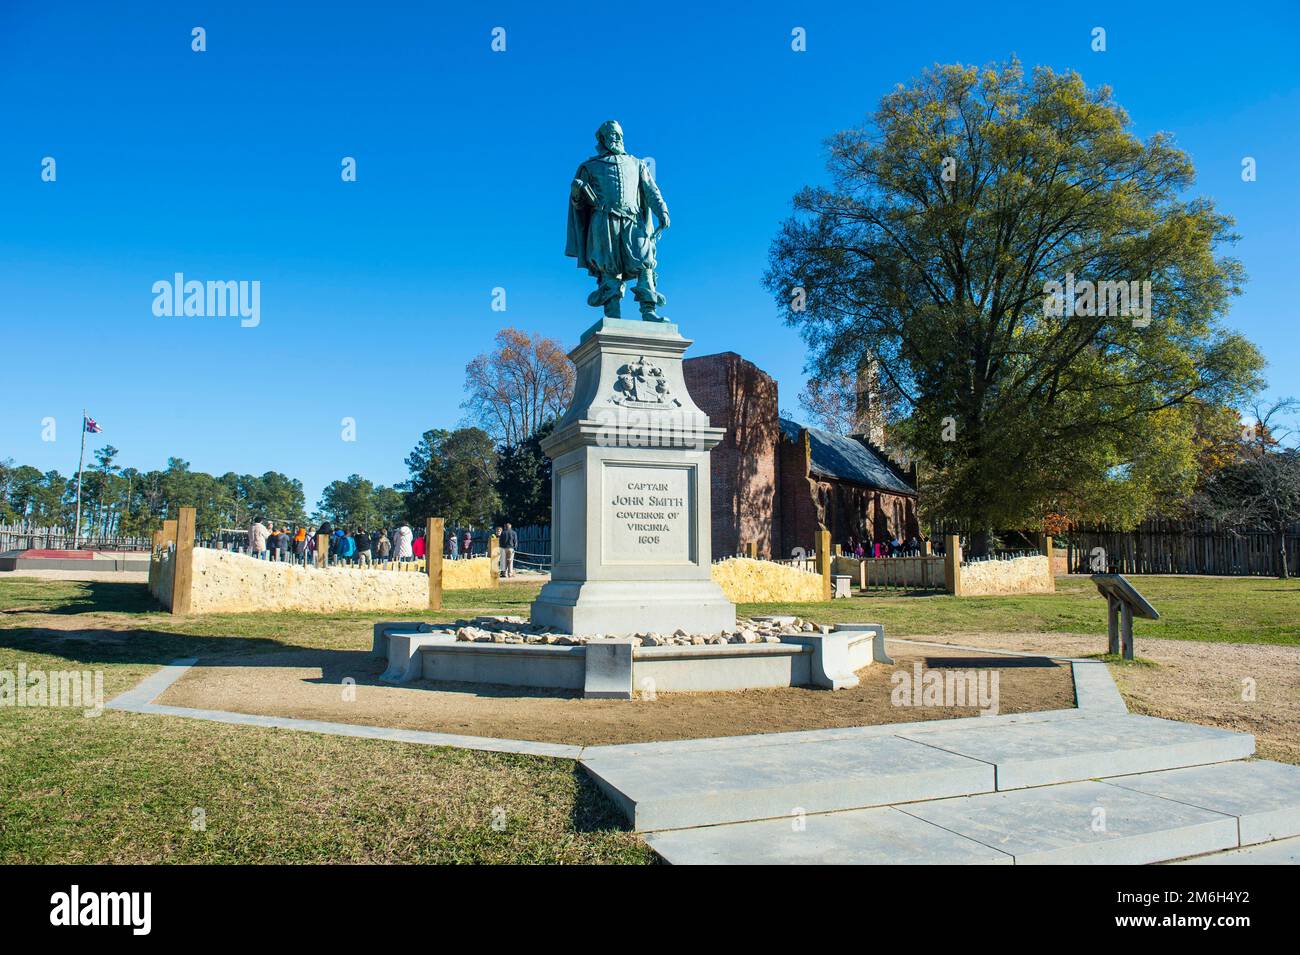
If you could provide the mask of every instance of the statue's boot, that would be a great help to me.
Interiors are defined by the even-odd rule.
[[[633,290],[633,294],[640,306],[642,320],[667,322],[667,319],[657,314],[656,307],[666,305],[666,299],[656,288],[652,277],[648,275],[643,275]]]
[[[587,297],[587,305],[594,307],[603,306],[605,317],[621,317],[621,299],[625,290],[625,284],[619,280],[608,279],[600,281],[596,289]]]

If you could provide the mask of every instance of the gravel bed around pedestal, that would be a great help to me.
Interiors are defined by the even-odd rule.
[[[519,616],[480,616],[432,628],[431,633],[453,636],[460,642],[503,643],[507,644],[582,645],[612,638],[631,638],[636,646],[695,646],[729,644],[779,643],[783,634],[824,632],[824,628],[796,617],[781,617],[737,620],[737,627],[718,633],[698,634],[679,629],[671,633],[640,631],[624,634],[567,634],[553,628],[533,624]]]

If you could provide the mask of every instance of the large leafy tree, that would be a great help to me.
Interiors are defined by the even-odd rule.
[[[381,521],[375,498],[376,489],[372,482],[354,473],[345,480],[335,480],[325,487],[318,509],[335,523],[349,527],[373,528]]]
[[[411,479],[405,484],[407,516],[416,524],[429,517],[442,517],[452,526],[487,526],[500,507],[496,488],[496,451],[491,437],[480,428],[461,428],[453,431],[438,429],[426,431],[406,460]]]
[[[305,520],[305,502],[302,482],[279,472],[269,471],[255,479],[246,476],[245,481],[250,488],[249,503],[253,508],[278,521],[297,523]]]
[[[1257,386],[1261,357],[1247,341],[1221,327],[1221,318],[1244,276],[1237,262],[1220,254],[1233,223],[1209,201],[1185,196],[1195,177],[1191,162],[1164,133],[1140,141],[1108,88],[1088,89],[1078,75],[1036,69],[1028,77],[1015,61],[990,67],[938,66],[886,96],[869,124],[829,139],[829,184],[801,190],[772,247],[766,284],[810,345],[810,371],[826,379],[874,366],[895,418],[892,430],[922,461],[923,496],[930,513],[964,521],[975,530],[1039,527],[1049,516],[1132,523],[1163,499],[1187,497],[1196,481],[1198,408],[1237,405]],[[1151,317],[1099,315],[1081,298],[1077,315],[1052,313],[1070,273],[1080,281],[1151,282]]]
[[[496,517],[496,523],[510,522],[517,526],[548,524],[551,518],[551,461],[541,450],[541,441],[554,430],[554,422],[548,422],[532,436],[516,445],[501,447],[498,458],[496,487],[500,501],[500,509]]]
[[[119,452],[117,448],[109,444],[95,450],[93,454],[96,468],[83,474],[83,505],[86,517],[86,526],[103,534],[108,534],[113,508],[121,501],[117,478],[121,469],[114,462]],[[94,504],[93,512],[90,506],[93,500]]]
[[[0,520],[7,523],[19,519],[19,512],[14,508],[13,503],[16,481],[16,469],[12,459],[2,459],[0,463]]]
[[[53,470],[43,473],[28,464],[9,468],[3,490],[3,499],[0,503],[0,509],[7,515],[6,519],[20,522],[30,528],[53,528],[65,526],[71,519],[71,512],[65,504],[69,485],[69,480]]]
[[[1274,537],[1275,568],[1280,579],[1289,577],[1287,535],[1300,521],[1300,430],[1287,422],[1287,416],[1300,410],[1300,403],[1293,399],[1282,399],[1265,408],[1255,410],[1256,423],[1242,439],[1232,460],[1210,474],[1196,495],[1195,504],[1199,513],[1238,529],[1268,530]]]
[[[337,524],[349,527],[358,527],[372,530],[379,527],[394,528],[406,515],[406,504],[405,495],[397,489],[384,486],[376,486],[370,481],[354,473],[345,480],[336,480],[325,487],[317,511]]]
[[[466,367],[465,386],[466,399],[462,404],[472,422],[482,427],[501,445],[515,446],[532,436],[547,422],[558,418],[571,402],[575,370],[558,340],[508,327],[496,333],[493,351],[476,356]]]
[[[397,526],[406,515],[406,497],[405,493],[393,487],[379,486],[374,490],[373,501],[380,524],[387,529]]]

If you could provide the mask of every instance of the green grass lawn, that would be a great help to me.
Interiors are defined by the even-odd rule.
[[[648,863],[654,857],[574,762],[311,734],[112,711],[86,718],[80,710],[0,707],[0,862],[148,863],[445,862]],[[178,618],[159,612],[141,585],[12,579],[0,581],[0,670],[103,670],[106,700],[133,686],[163,663],[181,656],[250,655],[302,647],[351,651],[368,650],[374,614],[315,615],[289,614]]]
[[[437,861],[648,862],[651,854],[571,761],[483,753],[299,733],[112,711],[90,718],[71,710],[0,708],[0,862],[433,862]],[[107,699],[133,686],[161,665],[179,657],[239,657],[302,648],[359,652],[369,649],[375,613],[329,614],[283,613],[175,618],[159,610],[142,585],[21,579],[0,579],[0,670],[101,669]],[[741,605],[740,614],[790,613],[820,622],[881,621],[894,637],[972,632],[1105,632],[1105,604],[1087,578],[1060,579],[1055,595],[955,599],[947,596],[875,595],[819,604]],[[1164,617],[1135,624],[1140,637],[1300,645],[1300,582],[1267,579],[1140,577],[1133,580]],[[539,586],[524,584],[484,590],[448,592],[443,612],[391,615],[442,622],[486,612],[525,614]]]
[[[965,632],[1057,632],[1106,634],[1106,603],[1087,577],[1060,577],[1055,594],[956,598],[946,595],[877,593],[826,603],[740,604],[739,615],[792,614],[821,623],[880,622],[892,636],[940,635]],[[1134,576],[1131,581],[1162,615],[1159,621],[1135,620],[1136,636],[1243,643],[1300,644],[1300,579]],[[541,585],[516,585],[493,590],[447,592],[446,607],[463,614],[485,606],[524,615]]]
[[[1031,632],[1106,633],[1106,603],[1088,577],[1058,578],[1056,594],[956,598],[946,595],[871,595],[824,604],[740,605],[739,613],[792,613],[822,623],[851,622],[880,622],[891,636],[941,635],[965,632]],[[1135,636],[1239,643],[1300,644],[1300,580],[1281,581],[1269,578],[1231,578],[1136,576],[1129,579],[1162,615],[1160,621],[1135,620]]]

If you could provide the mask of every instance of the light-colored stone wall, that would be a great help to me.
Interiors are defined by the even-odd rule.
[[[169,549],[165,548],[153,558],[157,563],[153,576],[153,585],[150,592],[161,604],[170,610],[174,568],[173,552]]]
[[[712,579],[720,586],[728,600],[734,603],[808,602],[823,600],[823,584],[821,575],[771,562],[746,558],[731,558],[712,564]]]
[[[486,557],[479,557],[452,561],[444,558],[442,563],[443,575],[443,590],[479,589],[493,586],[495,576],[500,566]],[[427,574],[425,560],[421,558],[403,563],[394,561],[377,562],[372,565],[372,569],[413,574],[423,576]]]
[[[422,565],[407,564],[405,570],[330,567],[325,569],[261,560],[229,551],[195,548],[191,613],[234,613],[268,611],[424,610],[428,605],[428,580]],[[495,570],[487,556],[468,560],[443,562],[443,591],[492,587]],[[170,607],[174,555],[167,550],[160,556],[151,592],[166,607]]]
[[[1016,558],[1011,560],[990,560],[963,564],[961,568],[962,596],[1054,593],[1055,589],[1055,579],[1047,557],[1043,554]]]
[[[232,613],[293,610],[322,612],[368,610],[420,610],[428,607],[428,580],[422,573],[346,568],[309,568],[257,559],[233,552],[195,548],[192,599],[192,613]]]
[[[442,563],[443,583],[443,591],[487,588],[494,585],[494,576],[497,571],[493,561],[486,556],[452,561],[444,559]]]

